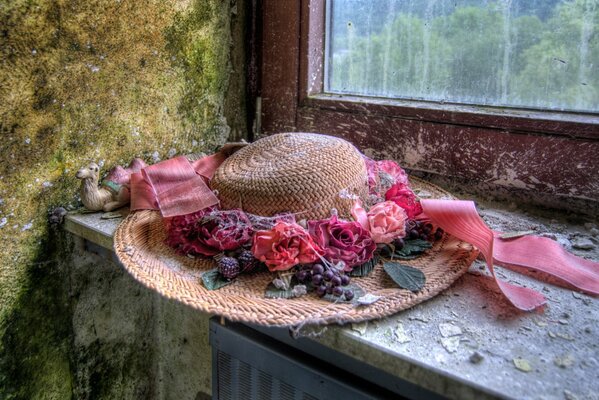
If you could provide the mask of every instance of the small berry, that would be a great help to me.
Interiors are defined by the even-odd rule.
[[[331,285],[335,287],[340,286],[342,282],[341,278],[338,276],[336,276],[331,279]]]
[[[401,238],[397,238],[399,239],[395,239],[394,244],[396,250],[400,250],[404,247],[405,243],[405,241]]]
[[[428,235],[423,233],[423,235],[422,233],[419,237],[420,239],[425,241],[428,240]]]
[[[414,229],[413,229],[409,231],[408,238],[410,239],[414,239],[418,238],[420,234],[419,234],[418,230]]]
[[[252,272],[259,264],[258,260],[255,258],[250,250],[243,250],[237,258],[242,272],[246,273],[247,272]]]
[[[323,277],[325,281],[330,281],[335,275],[333,271],[329,270],[328,270],[324,272]]]
[[[306,279],[308,274],[307,273],[305,270],[300,270],[295,273],[296,278],[301,282],[305,282]]]
[[[347,301],[351,301],[354,297],[354,294],[352,290],[345,290],[344,294]]]
[[[227,279],[231,280],[235,278],[240,272],[240,267],[239,263],[236,258],[228,257],[222,257],[218,262],[217,267],[220,274]]]
[[[323,279],[322,275],[318,274],[316,274],[312,276],[312,284],[316,286],[316,285],[320,285],[322,283]]]
[[[327,287],[323,285],[317,287],[316,292],[319,297],[323,297],[326,293]]]
[[[331,294],[333,291],[333,287],[329,282],[326,286],[326,292],[327,294]]]
[[[341,285],[343,286],[347,286],[350,282],[350,277],[346,275],[342,275],[341,278]]]
[[[434,239],[436,240],[440,240],[443,236],[444,232],[441,228],[438,228],[435,233],[434,235]]]
[[[332,293],[336,296],[341,296],[344,292],[342,288],[338,286],[336,287],[334,287]]]
[[[322,265],[320,264],[314,264],[312,267],[312,273],[316,275],[317,274],[322,275],[324,271],[324,269]]]

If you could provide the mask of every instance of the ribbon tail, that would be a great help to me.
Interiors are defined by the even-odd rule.
[[[501,280],[496,276],[493,266],[493,257],[494,233],[479,216],[472,201],[446,200],[437,200],[425,199],[420,202],[424,211],[431,221],[442,228],[447,232],[477,247],[484,257],[488,267],[499,288],[511,304],[520,310],[531,311],[545,304],[546,300],[543,295],[529,288],[517,286]]]
[[[547,238],[532,236],[527,236],[511,240],[502,240],[496,236],[494,242],[494,258],[498,265],[523,267],[546,273],[555,277],[589,294],[599,294],[599,263],[584,259],[569,253],[553,240]]]

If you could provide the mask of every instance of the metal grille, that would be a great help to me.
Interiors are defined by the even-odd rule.
[[[356,400],[368,399],[389,398],[387,391],[348,373],[335,366],[321,361],[248,328],[241,327],[221,326],[217,324],[211,324],[211,340],[213,355],[213,400],[311,400],[341,398]]]

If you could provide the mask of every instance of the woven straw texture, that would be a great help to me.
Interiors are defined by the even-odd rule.
[[[387,276],[380,263],[369,276],[364,278],[352,278],[352,282],[363,288],[366,292],[383,297],[369,306],[356,306],[346,303],[332,303],[319,299],[314,293],[292,299],[266,299],[263,292],[274,275],[268,272],[241,275],[231,284],[215,291],[209,291],[202,285],[200,277],[203,272],[215,267],[214,261],[193,259],[179,255],[164,243],[166,235],[160,214],[156,211],[141,211],[129,215],[119,227],[115,235],[115,251],[125,268],[141,283],[165,296],[179,301],[203,312],[220,315],[232,320],[267,326],[296,326],[302,324],[320,324],[358,322],[385,317],[411,307],[432,297],[448,287],[469,268],[478,253],[471,245],[447,234],[429,250],[417,259],[402,262],[422,270],[427,278],[423,289],[416,293],[398,288]],[[412,188],[427,192],[435,198],[454,198],[449,194],[433,185],[412,178]]]
[[[330,216],[330,210],[334,208],[338,210],[340,216],[349,217],[352,203],[351,194],[363,198],[367,196],[367,174],[365,164],[359,151],[350,143],[344,140],[326,135],[301,133],[282,133],[263,138],[238,151],[227,159],[216,172],[211,182],[211,188],[217,192],[223,209],[240,208],[249,213],[257,215],[270,216],[281,213],[296,213],[297,219],[322,219]],[[348,196],[339,197],[341,191],[347,192]]]

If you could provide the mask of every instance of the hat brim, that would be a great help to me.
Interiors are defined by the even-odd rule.
[[[312,294],[290,299],[277,299],[265,298],[265,289],[274,276],[267,271],[250,274],[242,274],[230,284],[218,290],[207,290],[202,283],[201,274],[215,267],[214,260],[194,259],[177,254],[174,250],[165,244],[166,235],[161,215],[156,211],[139,211],[129,215],[120,225],[115,234],[114,245],[116,254],[127,271],[141,283],[168,298],[174,299],[200,311],[225,317],[230,320],[266,326],[296,326],[307,322],[311,324],[354,323],[386,317],[430,299],[445,289],[466,272],[479,253],[472,245],[446,234],[419,258],[401,262],[421,270],[426,276],[425,286],[416,293],[398,287],[385,273],[381,263],[365,278],[352,278],[352,282],[360,286],[365,292],[382,297],[373,304],[362,306],[342,302],[334,303],[323,300]],[[431,184],[415,178],[410,178],[414,190],[426,191],[434,198],[454,198],[451,194]]]

